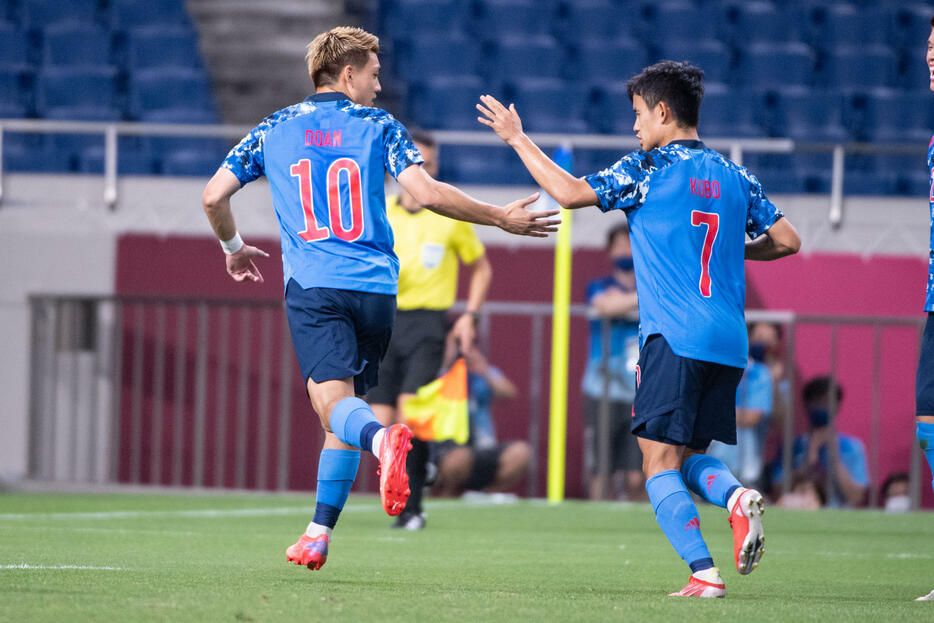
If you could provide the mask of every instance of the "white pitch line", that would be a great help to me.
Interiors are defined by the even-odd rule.
[[[117,571],[125,571],[126,569],[118,567],[104,566],[70,565],[57,565],[53,566],[41,565],[32,565],[25,563],[20,564],[0,565],[0,570],[94,570]]]

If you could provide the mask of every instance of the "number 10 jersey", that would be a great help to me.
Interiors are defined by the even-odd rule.
[[[662,334],[675,354],[679,356],[736,367],[746,367],[748,344],[744,313],[745,303],[744,231],[751,239],[760,236],[784,215],[766,198],[759,182],[751,173],[695,140],[679,140],[654,150],[629,153],[609,168],[585,177],[598,196],[601,211],[621,209],[626,212],[630,228],[640,314],[640,336],[643,341],[654,334]]]
[[[397,291],[399,264],[393,249],[393,235],[386,213],[384,190],[384,171],[396,177],[409,166],[422,163],[423,159],[404,126],[384,110],[355,104],[344,93],[328,92],[310,96],[305,101],[273,113],[258,125],[231,150],[222,165],[233,173],[243,185],[264,175],[268,178],[280,229],[285,286],[291,278],[304,288],[323,287],[395,295]]]

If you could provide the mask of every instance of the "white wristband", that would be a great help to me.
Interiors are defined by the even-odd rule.
[[[231,239],[224,241],[219,241],[224,253],[230,255],[237,253],[244,245],[244,243],[238,231]]]

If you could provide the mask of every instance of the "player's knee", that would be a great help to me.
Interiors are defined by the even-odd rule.
[[[526,441],[515,441],[508,444],[503,453],[501,461],[504,468],[511,473],[518,472],[522,472],[526,470],[530,461],[531,453],[531,447]]]

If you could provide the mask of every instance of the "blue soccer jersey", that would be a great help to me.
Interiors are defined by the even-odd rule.
[[[387,216],[384,192],[384,170],[396,177],[409,166],[424,161],[403,125],[382,109],[356,105],[343,93],[329,92],[310,96],[305,101],[276,112],[262,121],[229,153],[222,166],[234,173],[242,185],[266,175],[270,183],[273,202],[279,220],[285,285],[291,278],[304,288],[325,287],[393,295],[397,293],[398,260],[393,251],[393,236]]]
[[[929,196],[929,203],[931,222],[931,228],[929,248],[929,272],[928,276],[924,311],[930,312],[934,312],[934,137],[933,135],[928,148],[927,162],[929,171],[931,178],[931,184]]]
[[[647,152],[639,151],[628,154],[611,167],[584,178],[596,192],[601,210],[623,209],[627,214],[630,226],[643,340],[654,334],[662,334],[678,356],[742,368],[747,364],[748,345],[744,313],[745,298],[744,233],[753,238],[760,236],[783,215],[766,197],[758,180],[745,169],[704,146],[703,142],[682,140]]]

